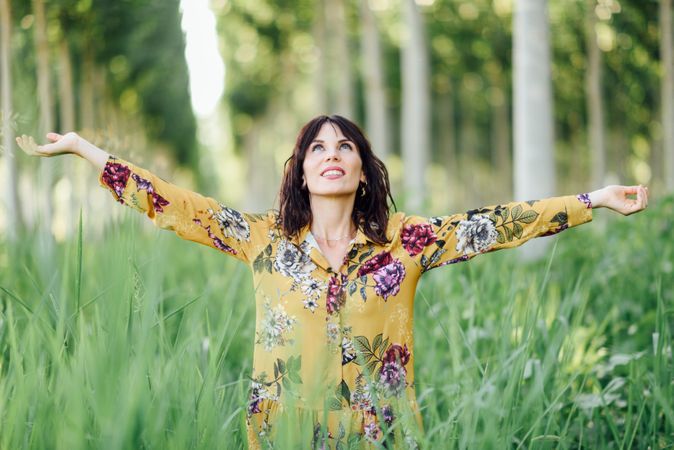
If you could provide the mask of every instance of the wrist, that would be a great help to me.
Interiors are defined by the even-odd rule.
[[[599,189],[594,191],[587,194],[592,206],[592,208],[597,208],[602,207],[604,206],[603,197],[603,189]]]

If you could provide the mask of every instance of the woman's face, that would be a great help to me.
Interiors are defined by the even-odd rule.
[[[354,195],[358,189],[359,181],[366,181],[362,168],[362,161],[355,143],[347,139],[336,124],[325,122],[306,151],[303,167],[305,181],[310,194],[333,197]]]

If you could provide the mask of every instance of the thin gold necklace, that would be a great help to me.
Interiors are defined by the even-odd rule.
[[[353,234],[355,234],[355,231],[345,236],[338,238],[330,239],[318,237],[312,230],[312,235],[313,233],[314,237],[320,240],[332,242],[330,241],[338,241],[343,240],[343,239],[352,237]]]

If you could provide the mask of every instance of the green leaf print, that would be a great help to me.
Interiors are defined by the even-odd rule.
[[[530,210],[522,213],[518,220],[519,222],[529,224],[534,222],[537,218],[539,214],[535,211],[534,210]]]
[[[365,369],[368,374],[371,374],[375,372],[376,368],[379,363],[379,361],[375,359],[375,360],[370,361],[366,366]]]
[[[517,205],[511,210],[512,221],[517,221],[522,213],[523,211],[523,209],[521,205]]]
[[[503,228],[505,232],[506,238],[507,241],[509,242],[513,240],[513,233],[511,229],[504,225],[503,224]]]
[[[551,222],[559,223],[561,225],[566,224],[568,221],[568,216],[566,212],[561,211],[556,214],[551,220]]]
[[[515,237],[515,238],[519,239],[522,237],[523,229],[521,225],[519,223],[515,222],[514,224],[513,222],[513,233]]]
[[[381,361],[384,353],[388,347],[389,340],[388,336],[383,342],[379,349],[379,351],[377,356]]]
[[[264,261],[262,257],[262,253],[261,255],[260,253],[253,263],[253,271],[257,273],[262,271],[264,267]]]
[[[276,363],[278,367],[278,371],[282,374],[284,374],[286,371],[286,365],[284,361],[282,359],[278,358],[276,362]]]
[[[374,353],[376,354],[382,342],[382,338],[383,334],[381,333],[377,335],[376,335],[372,343],[372,353]]]
[[[350,402],[351,396],[350,390],[347,384],[344,380],[342,380],[339,386],[339,390],[341,395],[346,401],[349,406],[350,406]]]
[[[366,336],[356,336],[354,339],[354,346],[357,351],[364,354],[368,354],[373,355],[370,345],[369,341]]]
[[[356,336],[353,341],[356,352],[356,358],[355,362],[359,365],[366,365],[374,356],[376,361],[376,357],[371,347],[368,339],[364,336]]]

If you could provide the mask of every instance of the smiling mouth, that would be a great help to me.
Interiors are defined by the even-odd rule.
[[[334,169],[335,170],[328,170],[321,174],[322,177],[332,178],[344,176],[344,172],[343,171]]]

